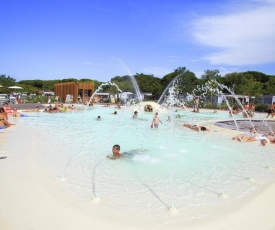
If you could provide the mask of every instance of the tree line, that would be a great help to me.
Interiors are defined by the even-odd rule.
[[[216,80],[220,83],[230,88],[235,94],[239,94],[258,97],[262,95],[266,95],[275,94],[275,75],[267,75],[263,73],[255,71],[237,72],[229,73],[221,77],[219,70],[205,70],[201,77],[197,79],[196,75],[185,67],[180,67],[161,78],[159,78],[149,74],[137,73],[133,76],[137,83],[141,92],[146,93],[152,93],[152,99],[157,100],[165,89],[173,79],[177,78],[177,82],[178,92],[182,94],[191,93],[198,86],[200,87],[210,80]],[[86,78],[82,79],[70,78],[59,80],[24,80],[17,82],[14,78],[2,74],[0,77],[0,85],[5,86],[0,89],[1,93],[9,93],[12,91],[7,87],[14,85],[21,86],[25,92],[40,94],[44,91],[54,91],[54,84],[65,82],[82,82],[93,83],[96,90],[103,82]],[[131,92],[136,93],[132,82],[130,76],[126,75],[124,76],[115,76],[110,81],[115,84],[124,92]],[[116,93],[117,89],[112,86],[105,86],[102,91]]]

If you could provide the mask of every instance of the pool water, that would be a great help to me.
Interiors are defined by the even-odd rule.
[[[182,126],[186,123],[196,124],[202,121],[205,126],[212,124],[217,120],[232,120],[226,112],[202,111],[198,114],[183,110],[175,112],[161,111],[159,116],[163,123],[156,129],[150,128],[154,113],[139,113],[138,119],[132,119],[132,114],[135,109],[94,106],[94,107],[83,107],[83,110],[56,114],[40,113],[20,120],[20,124],[35,128],[39,139],[44,141],[43,150],[41,156],[42,162],[48,173],[57,178],[65,178],[64,183],[67,189],[73,193],[80,201],[90,201],[96,197],[100,197],[100,201],[97,205],[126,215],[148,217],[161,217],[160,222],[172,221],[166,216],[168,207],[175,207],[178,213],[176,219],[189,219],[212,215],[207,207],[225,205],[232,199],[237,199],[244,196],[259,185],[274,180],[275,172],[271,169],[274,157],[271,150],[273,146],[262,147],[257,143],[242,143],[231,141],[232,136],[215,128],[209,132],[196,132]],[[105,158],[107,154],[112,154],[112,148],[113,144],[120,144],[122,153],[127,153],[128,157],[113,161]],[[167,121],[168,115],[172,116],[172,122]],[[102,120],[98,121],[96,116],[101,116]],[[228,197],[231,199],[224,199],[220,197]],[[114,115],[115,110],[118,114]],[[179,114],[180,118],[175,117]]]

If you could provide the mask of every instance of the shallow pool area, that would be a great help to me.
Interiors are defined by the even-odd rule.
[[[262,147],[257,143],[240,143],[231,140],[232,134],[212,125],[218,120],[232,120],[226,111],[215,113],[203,109],[199,114],[193,113],[189,110],[167,111],[160,111],[159,116],[163,123],[156,129],[150,128],[153,117],[153,113],[140,112],[137,119],[131,119],[135,108],[120,108],[96,106],[93,107],[83,107],[83,110],[56,114],[41,113],[18,119],[17,122],[26,127],[35,130],[38,139],[44,142],[41,153],[37,152],[37,158],[49,174],[58,180],[81,202],[89,202],[94,205],[126,215],[157,218],[163,223],[179,220],[186,220],[213,215],[211,207],[220,207],[227,204],[233,199],[239,199],[258,186],[271,181],[275,178],[273,146]],[[115,144],[119,144],[122,152],[126,152],[129,157],[113,161],[105,158],[107,154],[112,154],[111,148]],[[211,128],[211,132],[196,132],[183,126],[184,123],[197,124],[201,123],[206,126]],[[178,212],[172,217],[167,214],[169,209]],[[172,116],[172,122],[167,121],[168,115]],[[98,121],[96,116],[101,116],[102,120]],[[117,110],[117,115],[112,114]]]

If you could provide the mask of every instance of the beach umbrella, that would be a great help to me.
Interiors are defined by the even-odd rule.
[[[7,88],[14,89],[24,89],[22,87],[18,86],[12,86]]]
[[[24,89],[22,87],[18,86],[12,86],[8,87],[10,89],[14,89],[14,93],[13,94],[17,93],[17,89]]]

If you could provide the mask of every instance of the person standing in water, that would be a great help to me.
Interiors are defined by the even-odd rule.
[[[200,98],[197,96],[194,101],[194,108],[193,112],[199,112],[199,106]]]
[[[271,114],[271,117],[272,119],[275,114],[275,102],[274,102],[270,105],[269,106],[267,112],[268,114],[266,118],[268,118]]]
[[[155,117],[153,119],[151,127],[158,128],[160,122],[162,125],[162,121],[159,119],[158,115],[155,115]]]

